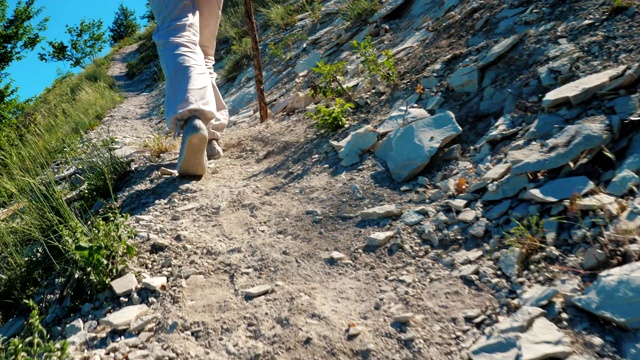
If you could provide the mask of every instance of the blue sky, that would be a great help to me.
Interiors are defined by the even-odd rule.
[[[36,4],[44,9],[42,15],[50,17],[46,30],[43,34],[47,40],[68,40],[65,30],[65,25],[77,25],[83,17],[90,19],[102,19],[105,30],[112,23],[118,6],[122,3],[134,10],[140,24],[144,27],[143,21],[139,20],[146,10],[146,0],[98,0],[94,1],[84,0],[37,0]],[[38,60],[37,53],[41,51],[42,43],[24,59],[11,65],[7,71],[14,81],[14,85],[19,87],[18,95],[23,100],[39,94],[54,81],[57,76],[57,69],[71,70],[62,63],[44,63]],[[9,0],[10,14],[18,0]]]

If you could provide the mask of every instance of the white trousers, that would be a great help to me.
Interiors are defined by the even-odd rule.
[[[223,0],[151,0],[150,4],[157,23],[153,38],[156,43],[162,69],[166,78],[165,109],[167,126],[172,131],[176,132],[184,121],[192,116],[196,116],[206,124],[210,139],[218,139],[226,127],[229,116],[227,108],[216,85],[216,75],[213,68],[216,41],[221,15]]]

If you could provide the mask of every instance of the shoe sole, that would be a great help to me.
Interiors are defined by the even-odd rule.
[[[179,176],[204,176],[207,170],[206,155],[206,149],[208,138],[206,132],[192,134],[184,145],[185,147],[182,161],[180,164],[178,171]]]

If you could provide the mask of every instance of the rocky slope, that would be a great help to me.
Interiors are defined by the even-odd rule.
[[[113,289],[75,313],[65,313],[56,335],[70,339],[80,359],[348,358],[485,359],[640,359],[640,244],[638,240],[640,220],[640,130],[640,52],[637,8],[612,8],[610,1],[510,1],[500,2],[392,0],[367,23],[355,28],[341,22],[339,1],[325,1],[319,22],[304,14],[291,32],[304,32],[288,61],[267,61],[265,79],[272,120],[258,124],[251,68],[221,86],[234,116],[224,144],[226,157],[211,165],[211,173],[199,182],[162,174],[161,167],[174,167],[177,153],[166,154],[159,163],[151,163],[135,146],[162,118],[156,110],[162,95],[130,84],[128,101],[102,125],[125,144],[120,153],[136,159],[136,171],[119,195],[123,210],[132,214],[139,254],[128,275],[113,281]],[[320,59],[349,62],[346,79],[359,106],[349,119],[349,127],[333,135],[317,132],[305,114],[315,106],[307,91],[315,76],[309,69]],[[360,71],[349,41],[370,35],[377,50],[391,49],[399,66],[401,83],[394,86],[368,81]],[[261,35],[265,45],[288,35],[270,30]],[[126,126],[139,128],[136,135]]]

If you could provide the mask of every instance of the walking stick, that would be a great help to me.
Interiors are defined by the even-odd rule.
[[[264,92],[264,84],[262,64],[260,54],[257,32],[254,15],[252,0],[244,0],[245,9],[249,32],[249,35],[251,39],[255,75],[255,79],[260,116],[260,122],[265,122],[268,118],[268,110],[266,102],[266,98]]]

